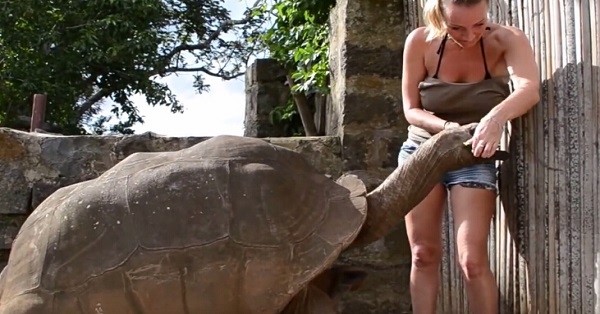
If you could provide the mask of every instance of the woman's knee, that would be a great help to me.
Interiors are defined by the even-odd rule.
[[[481,248],[473,249],[467,248],[458,252],[460,267],[461,265],[462,272],[466,281],[471,281],[480,277],[490,271],[489,260],[485,248]]]
[[[414,245],[412,248],[412,264],[414,268],[419,269],[433,268],[437,269],[441,261],[442,252],[441,251],[441,247],[437,245],[422,244],[420,245]]]
[[[495,196],[491,193],[482,189],[467,188],[462,186],[456,186],[451,193],[452,207],[454,219],[458,258],[461,266],[464,277],[467,281],[473,280],[483,275],[487,275],[489,271],[488,244],[490,225],[495,209]]]

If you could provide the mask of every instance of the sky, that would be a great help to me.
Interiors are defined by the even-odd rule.
[[[183,106],[184,113],[171,113],[167,107],[161,106],[153,107],[147,104],[143,95],[133,95],[132,100],[138,109],[145,122],[144,124],[136,124],[133,128],[137,134],[149,131],[162,135],[179,137],[188,136],[243,135],[244,130],[243,126],[245,111],[245,87],[244,76],[227,81],[205,75],[205,83],[210,84],[210,90],[201,94],[197,93],[193,86],[193,73],[180,73],[169,75],[159,81],[166,82]],[[241,17],[244,9],[253,3],[246,3],[253,0],[225,0],[225,7],[231,11],[231,18],[236,19]],[[107,99],[105,107],[110,108],[111,101]]]
[[[164,106],[150,107],[146,102],[144,96],[136,95],[131,99],[139,110],[140,114],[144,119],[144,124],[136,124],[133,128],[137,134],[149,131],[166,136],[212,136],[225,134],[230,135],[243,135],[243,126],[245,110],[245,103],[244,80],[243,76],[234,80],[227,81],[217,78],[206,76],[205,82],[211,86],[209,91],[198,94],[193,87],[193,77],[191,73],[184,73],[177,76],[171,75],[162,80],[166,82],[183,106],[183,113],[171,113],[169,108]]]

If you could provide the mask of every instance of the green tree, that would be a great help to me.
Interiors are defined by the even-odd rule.
[[[328,57],[329,51],[329,14],[335,4],[335,0],[275,0],[269,4],[263,4],[263,12],[272,19],[272,27],[265,32],[260,38],[261,43],[266,47],[271,57],[285,67],[288,73],[288,83],[291,87],[294,102],[283,104],[274,110],[274,114],[281,120],[291,122],[295,112],[300,115],[304,130],[306,135],[317,135],[313,118],[308,103],[308,95],[314,93],[329,94],[329,78],[330,74]]]
[[[150,105],[169,106],[172,112],[181,112],[183,107],[167,86],[152,79],[180,72],[196,72],[194,87],[200,94],[209,88],[202,79],[207,75],[230,79],[243,75],[248,58],[257,50],[247,39],[258,37],[264,20],[252,5],[240,20],[233,20],[221,0],[101,0],[79,1],[67,0],[45,1],[23,0],[4,0],[3,17],[0,21],[0,126],[17,126],[20,116],[29,116],[33,93],[45,93],[48,97],[46,120],[55,124],[68,134],[83,133],[86,124],[100,133],[105,131],[104,125],[111,117],[98,116],[100,105],[107,99],[113,100],[112,114],[120,120],[111,130],[123,133],[131,133],[130,126],[143,121],[130,97],[137,93],[143,94]],[[191,56],[194,62],[187,64]]]

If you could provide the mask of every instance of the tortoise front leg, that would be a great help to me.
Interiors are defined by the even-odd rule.
[[[280,314],[338,314],[334,300],[329,297],[326,293],[313,285],[309,284],[306,288],[302,289],[288,304]]]
[[[367,273],[359,268],[347,266],[335,266],[326,270],[314,279],[292,299],[280,314],[340,314],[339,302],[342,296],[347,292],[357,290],[363,282],[366,277]]]

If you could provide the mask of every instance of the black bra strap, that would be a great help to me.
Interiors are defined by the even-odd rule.
[[[433,76],[433,78],[438,78],[439,68],[440,70],[445,45],[450,34],[446,34],[442,40],[438,48],[437,53],[439,56],[436,71]],[[479,40],[485,70],[485,79],[490,79],[491,75],[488,68],[486,58],[483,41],[483,39]],[[486,27],[486,30],[490,30],[490,27]]]
[[[484,47],[483,39],[480,39],[480,46],[484,64],[485,72],[485,79],[490,79],[491,77],[491,75],[488,68],[486,58]],[[486,30],[490,30],[490,27],[486,27]]]
[[[438,74],[441,64],[441,62],[445,46],[447,40],[449,35],[447,33],[442,40],[439,47],[438,48],[437,53],[439,56],[436,71],[433,76],[433,78],[437,79],[438,78]]]

